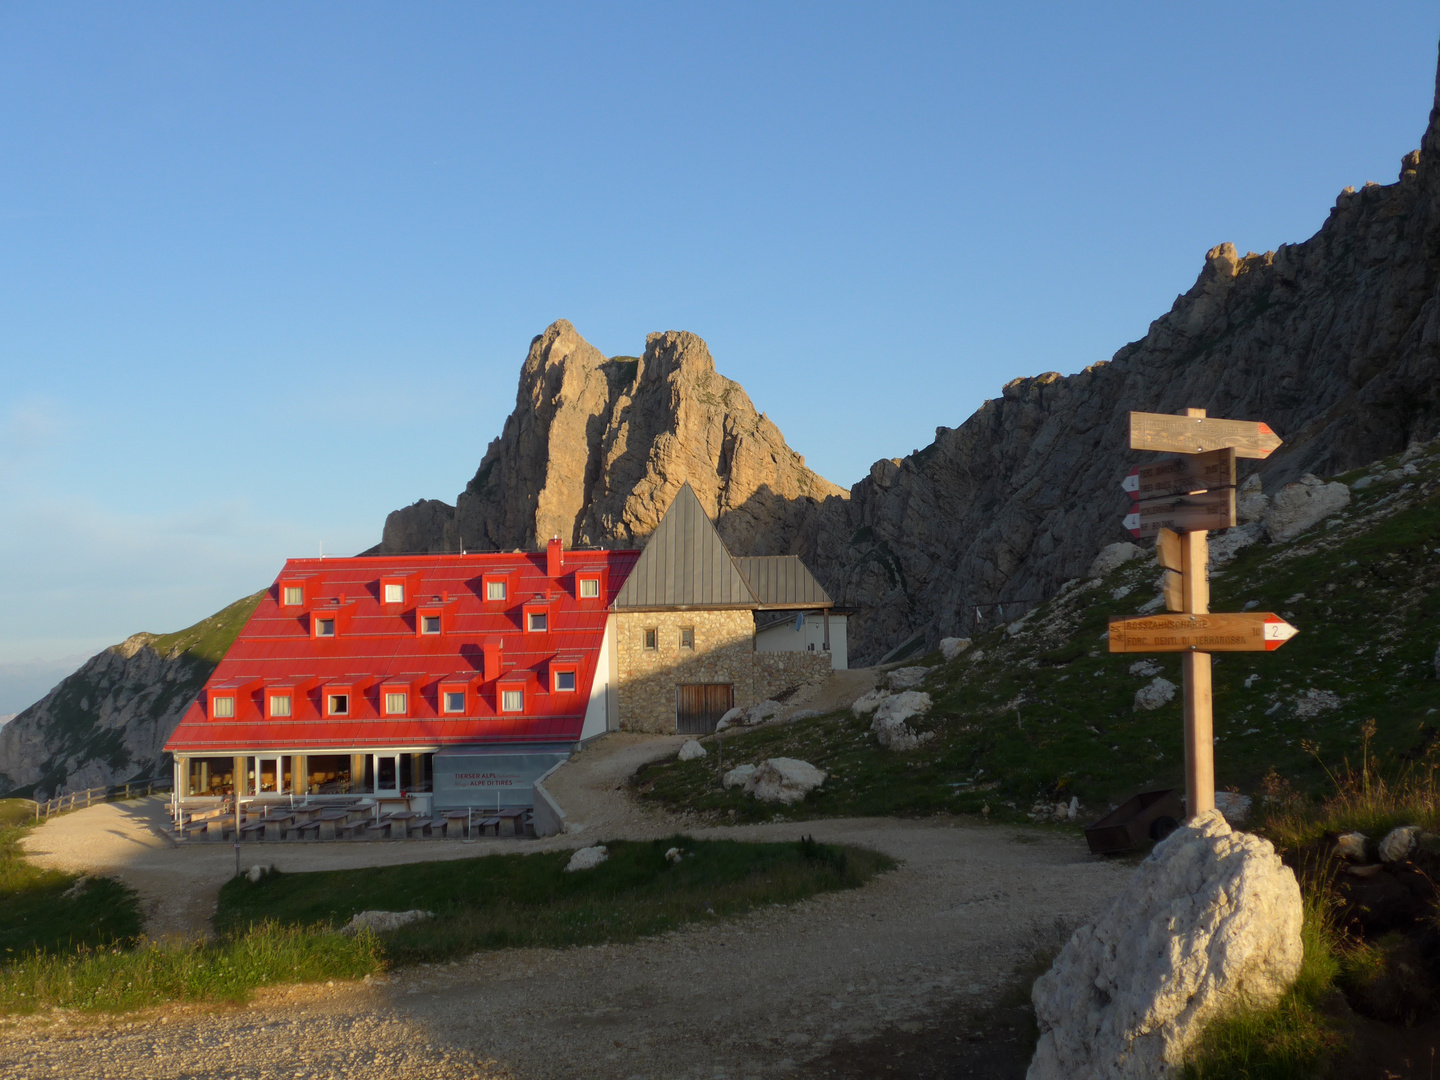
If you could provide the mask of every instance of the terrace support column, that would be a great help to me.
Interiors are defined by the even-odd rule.
[[[233,773],[234,779],[233,786],[236,799],[246,794],[246,779],[247,759],[243,756],[234,757]]]
[[[292,782],[293,792],[298,795],[308,794],[308,760],[306,754],[291,755]]]
[[[351,781],[350,786],[352,792],[360,792],[364,785],[366,762],[369,755],[363,754],[351,754]]]

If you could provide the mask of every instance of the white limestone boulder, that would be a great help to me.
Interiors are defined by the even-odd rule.
[[[1264,494],[1260,477],[1258,473],[1252,475],[1238,488],[1236,503],[1237,519],[1241,524],[1261,521],[1269,505],[1269,498]]]
[[[1176,692],[1176,685],[1163,677],[1157,676],[1149,683],[1136,692],[1134,698],[1134,706],[1136,710],[1151,711],[1158,709],[1174,699]]]
[[[1158,675],[1163,670],[1160,664],[1149,658],[1145,658],[1136,661],[1131,664],[1128,670],[1130,675],[1148,678]]]
[[[567,872],[576,872],[592,869],[598,866],[608,859],[608,848],[603,844],[575,850],[564,869]]]
[[[1363,834],[1356,831],[1340,835],[1337,839],[1334,850],[1337,857],[1360,863],[1364,863],[1367,859],[1366,849],[1367,837]]]
[[[1107,545],[1096,555],[1089,568],[1086,576],[1091,579],[1104,577],[1122,565],[1144,554],[1143,549],[1133,543],[1122,541]]]
[[[857,719],[872,713],[885,700],[891,696],[890,690],[877,688],[870,691],[853,702],[851,708],[852,713]]]
[[[952,661],[971,646],[972,642],[970,638],[952,637],[945,637],[939,643],[939,648],[945,661]]]
[[[1209,1021],[1246,1003],[1262,1006],[1275,1002],[1293,982],[1302,963],[1302,902],[1298,883],[1267,840],[1231,829],[1218,810],[1210,810],[1159,843],[1097,921],[1078,930],[1031,992],[1041,1035],[1026,1080],[1142,1080],[1173,1075]]]
[[[934,737],[934,732],[915,733],[908,724],[911,719],[924,715],[931,708],[931,698],[927,693],[916,691],[906,691],[883,700],[874,711],[871,728],[881,745],[889,749],[900,751],[912,750]]]
[[[1252,809],[1252,799],[1242,794],[1226,791],[1215,791],[1214,796],[1215,808],[1221,811],[1227,822],[1233,826],[1238,825],[1247,820]]]
[[[746,710],[741,707],[733,707],[721,716],[715,729],[717,733],[723,731],[732,726],[745,723]]]
[[[1342,703],[1339,698],[1333,691],[1309,689],[1300,694],[1294,701],[1294,711],[1297,718],[1312,718],[1324,712],[1339,708]]]
[[[809,763],[792,758],[772,758],[761,763],[745,784],[746,792],[762,802],[774,802],[790,804],[802,801],[809,793],[822,785],[827,774]]]
[[[745,787],[750,781],[757,769],[755,764],[746,764],[738,766],[727,771],[722,778],[722,784],[725,789],[729,789],[737,787]]]
[[[929,668],[921,666],[897,668],[888,674],[887,685],[891,692],[909,690],[921,684],[929,672]]]
[[[1287,485],[1275,494],[1263,517],[1264,527],[1272,542],[1284,542],[1292,539],[1322,520],[1344,509],[1351,501],[1350,488],[1339,482],[1326,483],[1311,474],[1306,474],[1298,481]]]
[[[373,910],[357,913],[340,930],[341,934],[352,937],[365,930],[380,933],[393,930],[417,921],[435,917],[433,912],[416,909],[398,912]]]
[[[1403,861],[1411,856],[1419,845],[1420,829],[1415,826],[1401,826],[1390,831],[1379,843],[1378,851],[1381,861],[1388,864]]]
[[[679,761],[688,761],[700,759],[708,756],[705,748],[696,740],[690,739],[683,744],[677,756]]]
[[[781,711],[784,707],[779,702],[767,699],[749,707],[746,711],[746,724],[758,724],[770,719]]]

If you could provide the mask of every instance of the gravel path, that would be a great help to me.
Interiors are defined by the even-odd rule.
[[[22,1077],[369,1078],[741,1078],[803,1073],[806,1061],[888,1031],[914,1032],[968,1004],[985,1006],[1037,942],[1053,943],[1057,925],[1079,923],[1117,890],[1132,868],[1091,858],[1078,841],[1036,831],[935,820],[853,819],[802,823],[818,839],[872,846],[902,863],[866,887],[627,945],[479,954],[461,963],[410,969],[361,983],[267,991],[243,1008],[172,1007],[117,1022],[52,1014],[0,1023],[0,1075]],[[579,833],[532,842],[338,844],[264,847],[264,859],[288,868],[373,864],[584,844],[611,837],[662,835],[686,824],[635,804],[615,789],[640,761],[672,751],[677,740],[607,737],[556,774],[550,785]],[[134,840],[138,811],[105,806],[71,815],[37,831],[30,842],[39,862],[114,871],[140,888],[156,912],[197,912],[212,901],[171,905],[159,883],[218,885],[234,868],[232,848],[209,851]],[[699,835],[781,840],[800,835],[799,823],[685,830]]]

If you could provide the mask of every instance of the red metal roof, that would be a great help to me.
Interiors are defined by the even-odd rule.
[[[611,603],[640,555],[637,551],[565,551],[560,575],[548,577],[546,553],[391,556],[289,560],[164,747],[173,753],[226,755],[264,749],[304,751],[518,742],[575,742],[580,736]],[[501,676],[509,686],[519,674],[526,684],[523,712],[501,712],[495,672],[485,672],[484,645],[503,643]],[[412,683],[405,717],[382,713],[384,684],[391,679]],[[441,710],[440,682],[470,681],[463,716]],[[266,717],[265,689],[292,685],[292,716]],[[349,716],[325,716],[326,687],[351,684]],[[526,632],[523,611],[539,597],[549,598],[546,631]],[[314,637],[311,616],[335,612],[337,600],[347,614],[337,620],[335,637]],[[443,633],[424,636],[418,632],[419,609],[443,606]],[[556,694],[548,671],[552,662],[576,670],[576,690]],[[234,717],[210,717],[209,701],[228,686],[235,689]],[[486,601],[482,577],[508,571],[505,601]],[[382,603],[381,579],[404,574],[404,603]],[[304,604],[282,606],[281,582],[303,578]],[[602,580],[599,597],[580,599],[576,579],[594,570]]]

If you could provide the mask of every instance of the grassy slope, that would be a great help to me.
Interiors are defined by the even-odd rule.
[[[1130,615],[1153,594],[1158,570],[1149,558],[1135,560],[1098,583],[1079,582],[1020,622],[977,638],[974,648],[947,665],[935,653],[918,662],[934,667],[924,687],[935,700],[933,711],[917,726],[937,737],[913,753],[881,751],[865,721],[843,713],[723,737],[723,767],[784,755],[807,760],[832,773],[822,790],[794,807],[772,808],[719,786],[716,753],[693,763],[661,762],[635,779],[642,797],[735,819],[982,811],[1017,819],[1037,801],[1079,797],[1091,816],[1145,786],[1183,786],[1180,699],[1153,712],[1136,710],[1133,694],[1150,680],[1128,671],[1142,656],[1109,655],[1104,637],[1110,616]],[[1255,793],[1271,766],[1303,791],[1318,794],[1329,785],[1324,769],[1302,743],[1314,742],[1331,763],[1356,752],[1364,719],[1378,720],[1375,750],[1400,759],[1428,745],[1440,727],[1440,691],[1432,665],[1440,630],[1440,461],[1431,458],[1416,477],[1381,482],[1356,493],[1348,510],[1287,545],[1256,544],[1212,577],[1212,611],[1240,611],[1248,602],[1283,615],[1303,632],[1276,653],[1217,655],[1214,667],[1217,786]],[[1336,693],[1341,705],[1308,718],[1297,714],[1297,700],[1306,689]],[[1179,685],[1179,656],[1153,657],[1164,677]]]
[[[65,679],[43,700],[20,714],[11,724],[29,724],[38,710],[45,744],[49,754],[38,782],[13,789],[6,794],[28,796],[36,790],[55,791],[64,786],[71,764],[103,759],[112,769],[123,770],[133,765],[132,778],[143,779],[151,770],[152,762],[133,762],[120,729],[98,729],[96,708],[103,699],[118,690],[113,686],[101,686],[89,664]],[[146,709],[147,716],[157,719],[183,709],[194,699],[264,595],[263,590],[238,601],[183,631],[154,637],[144,646],[174,668]],[[120,693],[140,693],[152,686],[119,687]]]

